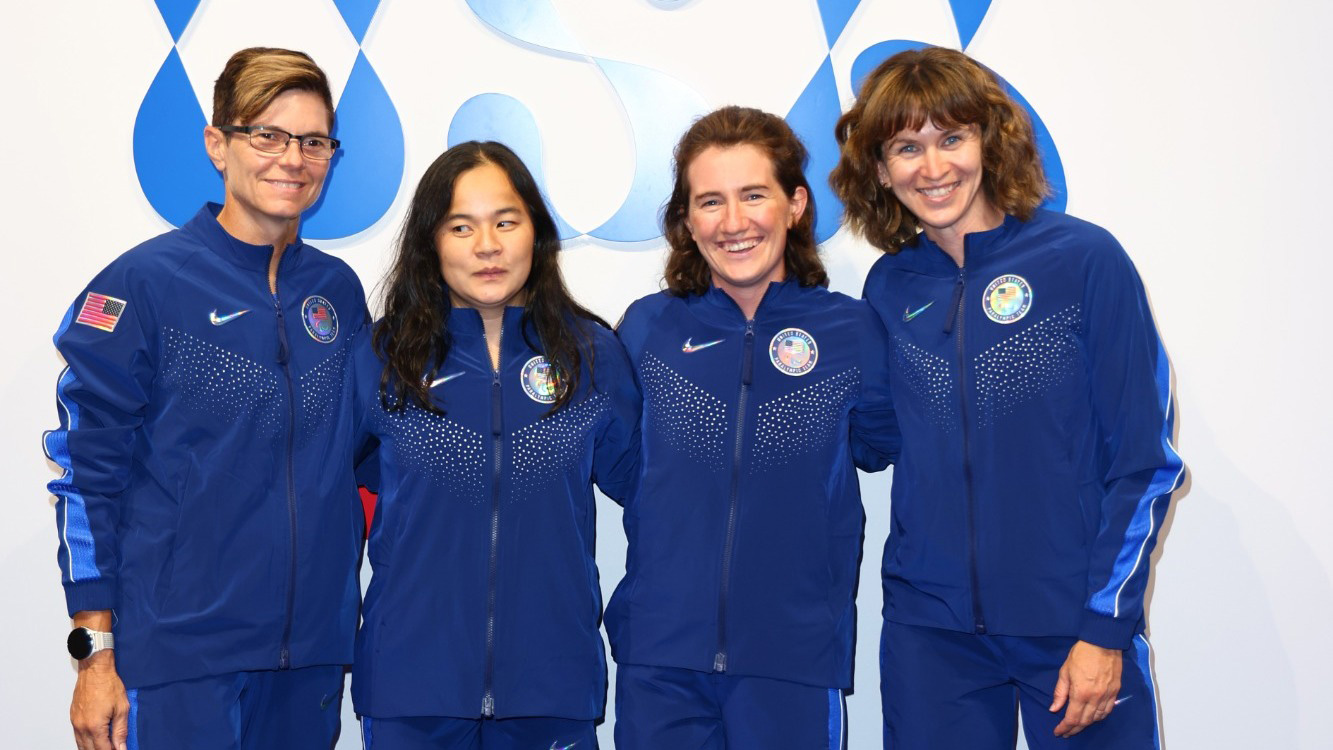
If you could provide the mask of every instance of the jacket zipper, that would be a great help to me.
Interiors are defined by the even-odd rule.
[[[976,514],[976,502],[973,469],[970,453],[970,438],[967,391],[966,365],[964,351],[964,321],[963,310],[965,294],[965,266],[960,266],[954,294],[954,308],[952,317],[945,327],[945,334],[949,333],[956,323],[957,330],[955,334],[959,376],[960,413],[962,425],[963,469],[966,493],[966,507],[968,546],[968,558],[974,633],[986,634],[986,627],[980,603],[979,590],[978,549]]]
[[[727,612],[731,566],[738,511],[740,478],[744,429],[746,409],[753,373],[754,319],[748,319],[745,330],[741,381],[738,400],[736,433],[731,480],[729,513],[723,553],[718,612],[718,645],[713,664],[713,672],[727,672]]]
[[[297,511],[294,481],[294,458],[295,408],[296,396],[290,368],[290,348],[286,333],[285,318],[276,288],[272,292],[279,340],[278,361],[282,368],[287,388],[288,402],[288,422],[286,436],[286,453],[287,497],[289,524],[290,562],[284,626],[280,649],[279,669],[291,668],[290,643],[293,626],[297,575]]]
[[[494,681],[495,648],[494,639],[496,609],[498,566],[499,515],[501,491],[503,420],[501,382],[501,370],[503,366],[502,354],[499,365],[493,369],[491,391],[491,428],[494,455],[491,502],[490,545],[488,569],[488,585],[485,670],[481,713],[484,718],[492,718],[495,712]],[[497,342],[502,350],[503,330],[502,324]]]

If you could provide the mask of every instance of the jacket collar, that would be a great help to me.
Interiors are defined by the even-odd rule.
[[[451,307],[448,312],[447,326],[451,334],[455,336],[484,336],[484,328],[481,316],[478,310],[468,307]],[[504,337],[507,341],[513,334],[518,334],[524,310],[523,306],[506,306],[503,315],[503,325]]]
[[[792,276],[782,281],[770,282],[756,310],[755,320],[760,320],[787,302],[798,297],[802,291],[800,284]],[[734,300],[724,290],[712,284],[709,289],[701,295],[693,297],[689,301],[704,305],[729,318],[742,323],[747,322],[744,314]]]
[[[996,228],[984,231],[969,233],[964,238],[964,267],[971,267],[990,258],[1003,250],[1025,223],[1013,215],[1006,214],[1002,223]],[[916,262],[922,264],[923,270],[937,271],[941,270],[950,275],[956,274],[958,269],[953,260],[922,231],[907,248],[914,253]]]
[[[273,250],[271,245],[255,245],[241,241],[228,233],[217,221],[217,216],[222,208],[221,204],[209,202],[205,204],[193,218],[182,227],[200,238],[205,246],[233,264],[246,269],[267,272]],[[300,263],[304,244],[298,236],[284,251],[280,266],[285,272]]]

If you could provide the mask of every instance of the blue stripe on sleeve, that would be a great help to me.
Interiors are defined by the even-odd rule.
[[[1121,595],[1128,582],[1146,568],[1148,553],[1164,520],[1171,493],[1180,486],[1184,475],[1184,465],[1171,442],[1174,429],[1174,409],[1171,390],[1169,362],[1159,340],[1158,347],[1156,382],[1160,408],[1165,416],[1160,434],[1161,450],[1165,461],[1164,465],[1155,471],[1132,516],[1126,530],[1124,544],[1115,562],[1107,585],[1090,597],[1089,605],[1093,610],[1115,617],[1120,616]]]
[[[59,377],[57,389],[61,428],[45,433],[43,442],[47,457],[63,469],[62,477],[48,483],[48,490],[57,497],[57,521],[66,579],[70,583],[102,577],[96,566],[94,542],[85,501],[75,484],[72,461],[68,447],[69,431],[79,427],[79,414],[77,405],[68,401],[65,395],[69,386],[77,380],[67,366]]]

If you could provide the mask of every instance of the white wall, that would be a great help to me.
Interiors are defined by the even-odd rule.
[[[1059,147],[1069,187],[1068,211],[1110,228],[1128,249],[1146,282],[1177,375],[1180,450],[1192,472],[1170,518],[1155,573],[1150,619],[1167,748],[1328,748],[1326,677],[1333,669],[1324,637],[1333,618],[1333,502],[1326,481],[1333,399],[1328,393],[1331,336],[1322,325],[1333,267],[1329,243],[1313,220],[1328,201],[1333,159],[1326,131],[1333,114],[1326,46],[1333,31],[1333,5],[1292,0],[1058,2],[996,0],[967,50],[1014,83],[1043,118]],[[7,240],[0,318],[14,335],[0,368],[6,412],[0,450],[10,488],[0,545],[5,614],[0,619],[0,699],[6,748],[68,748],[67,702],[75,671],[62,650],[67,627],[54,552],[52,501],[43,488],[55,473],[40,455],[39,434],[56,423],[52,389],[60,364],[49,340],[67,305],[91,275],[119,252],[166,228],[138,187],[131,144],[135,113],[173,41],[153,1],[4,3],[5,44],[0,47],[0,209]],[[630,186],[635,147],[612,92],[586,61],[555,61],[506,41],[475,19],[463,1],[385,0],[361,45],[396,104],[406,139],[405,187],[384,219],[352,237],[318,243],[348,260],[372,288],[413,184],[445,143],[452,114],[471,95],[496,90],[529,103],[542,129],[551,199],[572,225],[591,228],[615,213]],[[673,75],[712,106],[735,102],[786,112],[827,53],[815,0],[771,0],[757,5],[714,0],[553,0],[556,11],[589,54],[638,63]],[[255,25],[235,3],[206,0],[179,45],[197,92],[205,93],[229,51],[258,43],[304,48],[344,81],[355,53],[329,0],[299,0],[320,22]],[[578,297],[612,320],[631,299],[657,289],[662,253],[658,240],[626,245],[584,238],[568,242],[563,268]],[[887,476],[863,480],[868,514],[856,693],[850,701],[852,748],[878,747],[877,646],[880,602],[877,569],[887,526]],[[897,38],[960,46],[946,0],[865,0],[832,53],[844,103],[851,60],[873,42]],[[824,246],[835,288],[856,294],[875,253],[841,233]],[[624,569],[618,510],[608,502],[601,518],[599,552],[607,592]],[[349,724],[341,748],[360,746]],[[638,157],[666,161],[666,151]]]

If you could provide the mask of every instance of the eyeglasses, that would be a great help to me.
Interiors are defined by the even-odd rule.
[[[278,154],[285,152],[290,142],[296,140],[303,156],[316,160],[329,160],[340,146],[340,141],[330,137],[315,135],[295,135],[275,127],[263,125],[240,126],[236,125],[217,126],[223,133],[245,134],[251,146],[257,150],[265,153]]]

